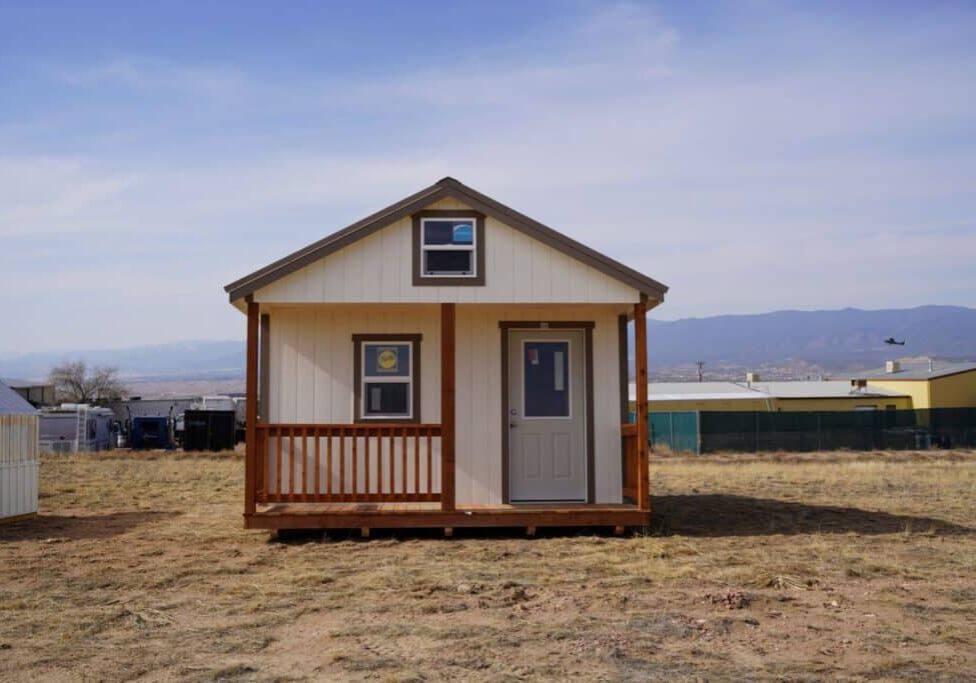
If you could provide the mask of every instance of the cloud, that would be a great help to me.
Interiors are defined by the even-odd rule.
[[[976,176],[974,74],[970,47],[958,47],[958,23],[939,17],[879,22],[868,30],[841,17],[812,17],[772,6],[758,17],[743,9],[707,34],[689,17],[668,20],[640,4],[598,5],[572,18],[561,17],[456,56],[406,67],[392,55],[389,67],[368,77],[319,68],[274,79],[232,64],[183,64],[140,56],[58,71],[57,83],[79,89],[162,91],[206,99],[208,108],[188,108],[183,97],[151,101],[105,95],[105,108],[120,107],[126,130],[121,142],[75,143],[121,135],[114,124],[57,120],[66,148],[54,154],[26,149],[0,158],[0,235],[14,238],[25,259],[43,253],[47,263],[65,269],[44,291],[97,280],[92,271],[73,265],[109,241],[116,261],[170,264],[125,270],[128,283],[144,275],[142,292],[178,291],[186,326],[227,324],[218,286],[449,174],[671,285],[661,317],[823,306],[893,306],[921,303],[964,303],[976,295],[976,275],[961,270],[974,256],[976,205],[970,179]],[[137,328],[142,340],[186,333],[161,326],[146,314]],[[94,340],[101,333],[94,323],[72,328]],[[49,253],[60,240],[77,246],[68,254]],[[0,337],[0,350],[18,342]]]
[[[23,156],[25,157],[0,157],[0,237],[22,234],[56,234],[97,230],[99,221],[105,219],[104,209],[138,183],[137,176],[134,172],[107,172],[95,170],[82,161],[68,158]]]
[[[49,67],[48,71],[56,80],[75,88],[125,88],[150,91],[165,90],[183,91],[192,95],[219,98],[238,96],[248,91],[250,83],[243,73],[234,67],[215,65],[188,65],[174,64],[155,59],[130,56],[111,60],[92,65],[78,65]]]

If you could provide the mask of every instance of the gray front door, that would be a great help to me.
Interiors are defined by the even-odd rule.
[[[511,329],[508,334],[509,381],[508,414],[509,434],[509,497],[512,502],[586,501],[586,421],[584,355],[584,335],[581,329]]]

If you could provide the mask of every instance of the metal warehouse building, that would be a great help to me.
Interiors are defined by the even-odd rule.
[[[819,381],[754,381],[750,382],[679,382],[649,383],[648,388],[648,404],[650,412],[701,411],[753,411],[768,412],[881,410],[888,409],[909,409],[913,407],[910,394],[892,389],[872,386],[852,386],[849,382]],[[632,384],[630,400],[634,400],[635,390]]]
[[[950,363],[925,360],[918,362],[888,362],[884,368],[831,381],[761,381],[751,372],[745,382],[665,382],[648,384],[649,432],[653,445],[689,452],[784,450],[807,451],[844,448],[860,450],[976,446],[976,363]],[[631,410],[634,406],[635,386],[630,387]]]

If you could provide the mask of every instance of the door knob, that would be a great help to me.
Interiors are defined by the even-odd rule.
[[[510,423],[510,428],[516,428],[517,426],[517,424],[513,422]]]

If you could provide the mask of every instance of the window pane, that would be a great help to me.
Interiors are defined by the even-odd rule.
[[[568,359],[569,343],[562,341],[557,342],[526,342],[524,346],[524,408],[526,417],[569,417],[569,396],[568,385],[569,374]]]
[[[425,220],[423,224],[424,230],[424,244],[429,245],[473,245],[474,223],[469,220]]]
[[[424,267],[424,274],[436,274],[469,275],[473,273],[473,251],[424,251],[425,262]]]
[[[365,387],[365,415],[409,416],[409,400],[410,382],[388,382],[374,383],[366,382]]]
[[[383,376],[406,377],[410,376],[410,343],[375,344],[367,343],[364,347],[364,374],[368,377]]]

